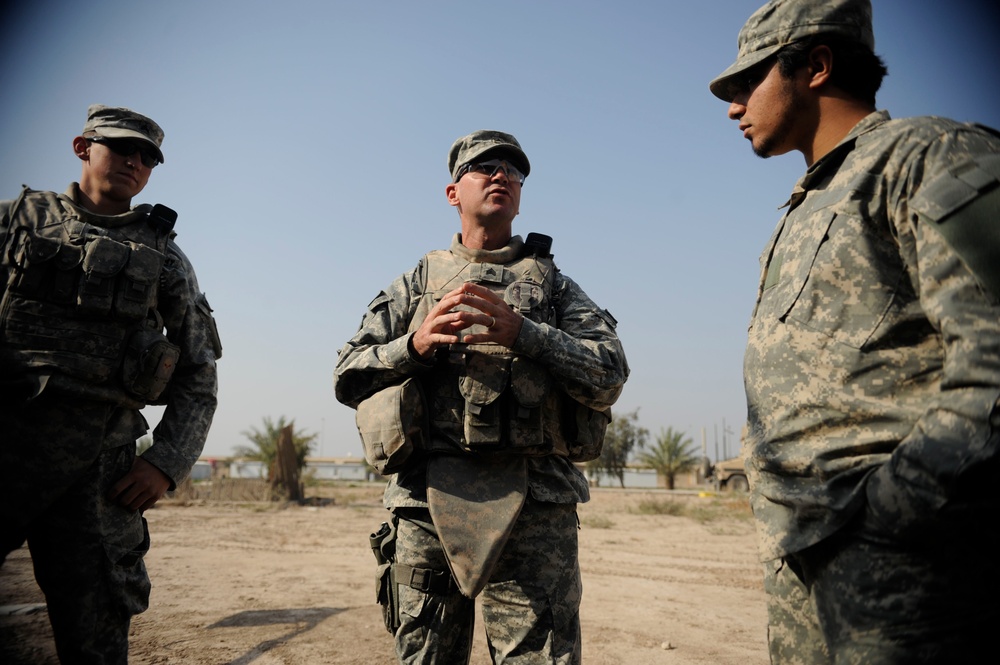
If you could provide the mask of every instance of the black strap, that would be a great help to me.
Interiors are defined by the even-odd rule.
[[[457,588],[449,572],[436,571],[431,569],[413,567],[403,564],[393,564],[393,571],[394,581],[398,584],[404,584],[421,592],[445,595],[455,592]]]

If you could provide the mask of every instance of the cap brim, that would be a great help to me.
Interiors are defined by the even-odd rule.
[[[456,174],[461,166],[482,158],[489,155],[500,154],[508,156],[525,176],[529,175],[530,168],[530,164],[525,153],[511,146],[505,145],[488,145],[481,146],[482,150],[474,151],[465,156],[465,160],[460,164],[456,164],[455,172]]]
[[[93,130],[94,133],[107,138],[131,138],[140,140],[148,144],[157,154],[160,164],[165,162],[161,149],[145,135],[139,132],[123,128],[113,127],[99,127]]]
[[[779,51],[785,45],[777,44],[753,52],[740,58],[718,76],[710,82],[709,88],[713,95],[725,102],[731,102],[730,87],[732,80],[749,69],[759,64]]]

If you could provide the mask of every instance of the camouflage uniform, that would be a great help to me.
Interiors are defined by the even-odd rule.
[[[865,116],[832,150],[813,163],[794,188],[785,213],[761,256],[761,278],[744,363],[749,415],[745,449],[769,602],[769,642],[774,663],[875,663],[970,662],[998,620],[995,597],[1000,588],[996,566],[988,560],[996,546],[997,495],[987,481],[997,469],[1000,428],[1000,298],[997,267],[1000,257],[997,229],[1000,138],[986,128],[929,117],[893,120],[883,111]],[[778,0],[757,11],[740,34],[740,60],[711,84],[712,92],[726,100],[727,81],[754,64],[786,44],[835,27],[845,36],[871,47],[871,8],[867,1],[808,2]]]
[[[935,118],[891,120],[884,111],[869,115],[832,151],[814,164],[794,188],[789,208],[761,257],[762,275],[744,362],[749,418],[746,450],[763,561],[800,557],[800,576],[816,587],[816,576],[823,571],[816,593],[822,606],[824,583],[844,601],[819,616],[839,625],[837,642],[855,649],[911,639],[921,645],[931,641],[928,628],[900,608],[914,602],[929,625],[944,617],[948,627],[965,624],[965,631],[944,631],[967,643],[970,626],[980,625],[989,589],[997,591],[996,574],[970,564],[995,536],[979,528],[996,520],[997,498],[984,480],[997,463],[1000,385],[1000,307],[951,246],[936,224],[976,224],[987,220],[965,219],[943,195],[954,175],[1000,151],[1000,138],[984,129]],[[877,628],[862,641],[860,610],[856,627],[842,605],[863,602],[846,591],[886,593],[891,583],[898,591],[896,606],[879,611]],[[866,551],[874,542],[897,554],[884,569],[872,570],[878,556]],[[948,601],[948,588],[970,593],[958,608]],[[846,560],[834,585],[835,564],[816,565],[815,558]],[[942,554],[945,547],[968,552],[952,560]],[[871,614],[880,599],[867,595]],[[930,582],[947,579],[943,590]]]
[[[139,410],[143,403],[127,395],[114,380],[93,384],[65,373],[48,360],[27,364],[15,346],[7,313],[18,305],[5,297],[5,310],[0,316],[0,356],[3,362],[0,414],[0,560],[27,540],[39,586],[44,591],[60,660],[75,663],[126,663],[130,617],[147,608],[150,584],[142,558],[150,545],[145,519],[108,499],[109,489],[131,469],[136,453],[135,442],[149,428]],[[216,405],[216,358],[222,354],[210,308],[198,287],[192,265],[171,239],[166,244],[166,260],[158,281],[157,307],[171,343],[180,348],[180,358],[162,402],[168,406],[154,433],[154,444],[142,456],[171,479],[171,488],[186,478],[202,449]],[[79,186],[74,182],[62,196],[49,193],[30,194],[28,200],[48,208],[52,220],[80,222],[113,234],[134,224],[145,225],[150,206],[139,206],[120,216],[97,216],[79,205]],[[12,212],[13,200],[0,202],[0,245],[5,249],[0,275],[6,289],[15,274],[8,251],[17,238],[13,229],[24,225],[21,209]],[[66,314],[72,307],[56,314],[70,326],[84,320]],[[39,310],[44,316],[47,301],[43,297]]]
[[[582,473],[562,455],[521,457],[527,470],[528,497],[483,594],[484,619],[492,657],[498,663],[577,663],[580,658],[579,605],[582,591],[578,565],[576,504],[589,500],[588,484]],[[554,287],[557,325],[539,324],[526,317],[513,351],[542,363],[560,389],[593,409],[606,409],[617,399],[629,370],[610,315],[594,304],[572,280],[556,272]],[[407,343],[427,310],[419,308],[424,295],[423,266],[399,277],[371,303],[358,332],[340,353],[335,372],[335,389],[338,400],[353,407],[380,388],[412,376],[426,376],[433,367],[411,355]],[[474,600],[464,596],[452,585],[447,593],[427,593],[401,585],[401,626],[394,637],[400,662],[467,662],[472,642]],[[397,560],[401,563],[448,573],[448,564],[428,509],[426,472],[427,456],[416,456],[406,468],[390,477],[383,500],[398,519]],[[516,235],[504,249],[492,251],[467,249],[456,234],[449,251],[471,263],[503,264],[521,253],[522,239]],[[481,474],[488,475],[494,462],[487,458],[479,460]],[[431,413],[431,440],[448,437],[434,426]],[[497,470],[506,462],[496,460]]]

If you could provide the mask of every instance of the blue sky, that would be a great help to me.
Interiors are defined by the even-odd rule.
[[[370,299],[428,250],[447,246],[458,227],[457,213],[445,202],[446,154],[454,139],[478,128],[500,129],[517,135],[533,164],[514,231],[551,234],[557,265],[616,317],[633,373],[616,410],[640,409],[640,422],[653,432],[670,425],[700,443],[704,429],[711,457],[726,425],[731,455],[745,414],[741,373],[743,345],[758,274],[758,256],[804,163],[799,153],[766,160],[757,159],[706,84],[735,59],[737,31],[762,0],[567,2],[240,1],[194,0],[68,3],[38,0],[2,10],[5,37],[0,42],[0,85],[5,103],[0,122],[0,198],[14,198],[22,184],[61,192],[81,171],[70,147],[91,102],[128,106],[153,117],[165,128],[165,164],[156,168],[139,201],[164,203],[179,212],[177,241],[192,260],[217,317],[225,349],[220,365],[220,405],[204,454],[226,456],[264,416],[285,416],[318,437],[314,454],[361,455],[352,412],[332,397],[332,371],[338,349],[352,336]],[[998,12],[993,1],[874,0],[876,49],[890,67],[878,104],[898,117],[931,113],[1000,127]],[[147,410],[152,425],[160,412]]]

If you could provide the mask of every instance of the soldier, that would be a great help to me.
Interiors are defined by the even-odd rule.
[[[72,149],[82,162],[82,177],[62,194],[25,188],[17,199],[0,202],[0,276],[3,280],[0,337],[0,561],[27,540],[39,586],[45,595],[59,658],[64,663],[126,663],[130,617],[147,609],[150,585],[142,558],[150,543],[143,512],[186,477],[202,449],[216,405],[216,360],[222,352],[211,311],[198,286],[191,264],[173,241],[174,212],[163,206],[131,205],[131,200],[143,190],[154,167],[163,161],[161,128],[149,118],[128,109],[93,105]],[[147,403],[168,405],[148,450],[136,457],[136,442],[149,428],[140,411]]]
[[[590,499],[586,479],[572,462],[598,456],[611,408],[621,391],[629,370],[610,314],[593,303],[574,281],[559,273],[552,261],[547,236],[511,236],[530,162],[513,135],[483,129],[456,140],[447,157],[451,181],[444,189],[449,203],[457,209],[462,226],[448,250],[432,251],[372,301],[357,333],[340,352],[334,379],[337,400],[358,409],[357,420],[369,461],[390,477],[383,500],[394,522],[374,543],[395,563],[382,565],[382,598],[399,659],[402,663],[469,662],[474,621],[474,599],[482,591],[484,620],[492,659],[498,663],[579,663],[581,648],[579,610],[582,589],[578,561],[576,504]]]
[[[991,129],[930,116],[895,120],[874,105],[886,68],[875,54],[870,0],[773,0],[753,14],[739,33],[737,61],[709,84],[712,93],[730,104],[728,115],[762,158],[800,150],[807,165],[761,258],[761,278],[744,362],[749,421],[745,448],[768,596],[770,653],[773,663],[867,663],[976,662],[998,622],[997,493],[994,487],[1000,441],[1000,140]]]

